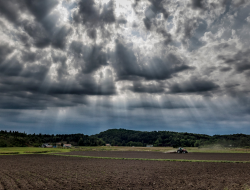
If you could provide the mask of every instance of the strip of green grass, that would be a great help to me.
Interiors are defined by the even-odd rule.
[[[162,161],[179,162],[208,162],[225,163],[250,163],[250,161],[235,161],[219,160],[194,160],[178,159],[154,159],[138,158],[125,158],[109,157],[103,157],[87,156],[71,155],[55,154],[52,155],[61,156],[75,157],[86,158],[102,159],[106,159],[121,160],[133,160],[150,161]]]
[[[39,153],[45,153],[56,152],[58,151],[25,151],[24,153],[34,154]]]
[[[72,149],[56,148],[49,148],[33,147],[1,147],[0,150],[0,156],[3,153],[7,154],[7,153],[11,155],[12,154],[38,154],[36,153],[43,154],[57,153],[66,152],[70,152],[71,150]],[[17,152],[18,153],[13,153],[13,152]]]
[[[0,152],[0,156],[1,154],[6,155],[11,154],[9,155],[15,154],[19,154],[19,152]]]

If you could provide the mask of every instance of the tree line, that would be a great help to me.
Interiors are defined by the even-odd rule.
[[[214,145],[219,145],[227,147],[241,147],[250,146],[250,135],[241,134],[223,135],[215,135],[211,136],[204,134],[199,134],[183,132],[161,131],[154,131],[150,132],[138,131],[122,129],[110,129],[100,133],[95,136],[101,138],[107,143],[118,146],[144,146],[149,145],[158,146],[167,146],[180,147],[178,146],[187,147],[196,147]]]
[[[37,147],[44,143],[56,144],[57,143],[69,143],[75,146],[102,146],[106,144],[109,144],[113,146],[141,146],[152,145],[158,147],[163,147],[167,146],[178,147],[180,146],[185,147],[195,147],[215,145],[220,145],[226,147],[243,147],[250,146],[250,135],[243,134],[221,135],[215,135],[211,136],[204,134],[186,133],[188,132],[180,133],[182,132],[164,131],[153,131],[151,132],[122,129],[110,129],[95,135],[91,135],[91,136],[78,133],[79,134],[59,134],[55,135],[45,134],[28,134],[16,131],[0,131],[0,147],[9,147],[13,146],[18,147],[33,146]]]

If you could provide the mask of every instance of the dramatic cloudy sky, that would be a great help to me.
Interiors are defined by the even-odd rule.
[[[95,134],[110,128],[123,128],[147,131],[160,130],[215,134],[250,133],[250,1],[244,0],[85,0],[0,0],[0,129],[24,131],[31,133],[74,133]]]

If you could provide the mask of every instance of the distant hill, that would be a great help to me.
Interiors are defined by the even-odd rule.
[[[89,136],[82,134],[59,134],[55,135],[41,134],[31,134],[21,133],[17,131],[0,131],[0,147],[13,146],[41,146],[42,143],[49,143],[54,144],[60,142],[65,142],[70,143],[74,145],[85,146],[99,146],[107,144],[111,144],[113,146],[144,146],[148,145],[161,146],[171,146],[176,147],[180,146],[185,147],[194,147],[214,145],[219,145],[227,147],[241,147],[250,146],[250,135],[241,134],[225,135],[215,135],[211,136],[204,134],[186,133],[167,131],[154,131],[150,132],[130,130],[124,129],[110,129],[105,131],[98,134]]]

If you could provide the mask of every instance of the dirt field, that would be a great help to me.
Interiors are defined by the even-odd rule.
[[[129,158],[138,158],[159,159],[178,159],[197,160],[218,160],[239,161],[250,161],[250,154],[242,153],[197,153],[179,154],[175,154],[156,152],[145,152],[125,151],[77,151],[75,152],[63,153],[61,154],[72,155],[90,156],[101,157],[108,157]]]
[[[68,157],[48,155],[12,155],[0,156],[0,168],[1,172],[0,179],[0,189],[89,189],[189,189],[222,189],[226,188],[231,189],[245,189],[247,186],[250,187],[250,164],[220,163],[210,163],[170,162],[150,161],[128,160],[91,159],[87,158]]]

